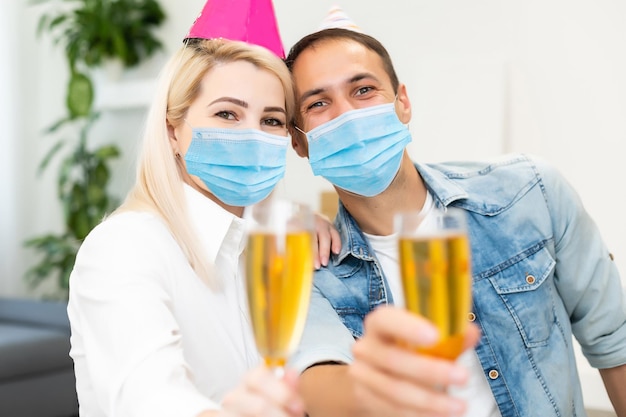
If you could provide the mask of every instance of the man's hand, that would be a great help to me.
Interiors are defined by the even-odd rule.
[[[439,337],[436,329],[426,320],[403,309],[389,306],[383,306],[368,314],[364,323],[364,335],[353,346],[354,362],[349,366],[354,385],[356,398],[358,402],[374,415],[396,416],[462,416],[467,405],[462,401],[445,394],[449,385],[464,385],[468,379],[467,370],[453,362],[428,356],[411,351],[402,346],[428,347],[435,344]],[[478,328],[472,323],[468,329],[465,341],[466,348],[474,347],[480,337]]]

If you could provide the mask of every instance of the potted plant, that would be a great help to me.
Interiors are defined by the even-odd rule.
[[[135,66],[162,48],[162,44],[154,34],[154,30],[162,24],[165,19],[165,14],[157,0],[35,0],[36,3],[48,2],[56,7],[41,16],[37,30],[39,35],[48,32],[56,44],[63,44],[70,73],[66,102],[70,117],[85,116],[90,111],[93,100],[93,87],[90,77],[85,74],[86,68],[97,68],[111,60],[117,60],[126,68]]]
[[[57,193],[63,208],[65,230],[58,234],[50,233],[27,240],[24,244],[42,253],[41,260],[26,272],[26,280],[34,287],[52,277],[56,277],[58,289],[62,297],[67,295],[69,277],[80,244],[85,237],[117,203],[116,199],[108,193],[107,187],[110,177],[110,161],[120,155],[118,147],[111,144],[92,149],[89,143],[89,133],[100,114],[93,109],[94,87],[88,70],[100,67],[109,60],[118,60],[126,68],[135,66],[163,47],[153,31],[165,20],[165,14],[156,0],[35,0],[34,3],[48,2],[53,7],[41,16],[37,30],[39,35],[49,34],[55,43],[63,45],[70,75],[65,99],[67,115],[46,130],[48,134],[59,133],[62,128],[73,137],[60,139],[51,147],[40,164],[39,172],[43,172],[53,158],[64,151],[57,177]]]

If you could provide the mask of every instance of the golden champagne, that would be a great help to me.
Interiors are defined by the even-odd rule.
[[[297,231],[281,237],[271,233],[255,232],[248,236],[246,267],[247,293],[252,326],[258,350],[264,358],[267,366],[274,367],[282,367],[298,343],[302,333],[308,309],[314,268],[313,261],[312,236],[309,231]]]
[[[442,236],[422,237],[399,237],[399,256],[403,289],[407,309],[430,320],[439,330],[441,337],[440,343],[427,349],[420,347],[419,352],[454,360],[463,350],[464,333],[468,324],[468,315],[471,305],[471,293],[470,248],[467,236],[463,234],[450,234]]]

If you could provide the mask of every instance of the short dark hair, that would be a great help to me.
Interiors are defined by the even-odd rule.
[[[300,54],[305,50],[327,40],[350,40],[360,44],[376,53],[382,60],[384,69],[390,79],[394,92],[397,92],[399,81],[388,52],[380,42],[371,36],[351,30],[339,28],[329,28],[313,33],[304,37],[291,48],[285,62],[291,72],[294,64]]]

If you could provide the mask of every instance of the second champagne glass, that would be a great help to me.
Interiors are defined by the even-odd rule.
[[[283,375],[285,363],[299,342],[304,327],[309,304],[314,266],[314,213],[305,205],[281,200],[267,199],[246,209],[244,216],[246,223],[248,239],[246,250],[246,288],[252,327],[257,347],[266,364],[279,375]]]
[[[406,308],[411,311],[428,319],[439,329],[441,339],[439,343],[428,349],[419,348],[420,352],[448,359],[455,359],[461,354],[471,305],[471,289],[472,285],[471,272],[470,248],[464,211],[450,207],[445,210],[434,209],[425,216],[418,212],[398,213],[395,217],[395,230],[398,236],[400,272]]]

